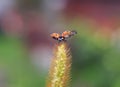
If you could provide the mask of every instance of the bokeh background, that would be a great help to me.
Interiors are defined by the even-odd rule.
[[[72,58],[72,69],[71,73],[72,77],[71,86],[74,87],[120,87],[120,6],[119,1],[115,0],[0,0],[0,87],[45,87],[49,68],[50,64],[53,54],[53,47],[57,42],[50,37],[50,34],[54,32],[58,32],[62,33],[65,30],[76,30],[78,34],[71,38],[68,42],[71,48]]]

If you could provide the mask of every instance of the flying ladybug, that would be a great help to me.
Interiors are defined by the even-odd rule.
[[[62,34],[56,33],[52,33],[50,36],[54,39],[60,42],[65,41],[67,41],[70,37],[75,35],[76,33],[77,35],[77,32],[73,30],[72,31],[66,30],[68,31],[64,31]]]

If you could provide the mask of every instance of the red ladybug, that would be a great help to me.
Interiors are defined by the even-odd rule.
[[[57,33],[52,33],[50,36],[54,39],[59,41],[59,42],[68,40],[70,37],[75,35],[76,34],[78,33],[75,31],[65,31],[61,34]]]

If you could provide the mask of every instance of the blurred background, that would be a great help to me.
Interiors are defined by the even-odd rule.
[[[62,33],[65,30],[75,30],[79,33],[73,37],[68,42],[71,48],[72,56],[72,79],[71,83],[72,87],[120,87],[120,28],[120,6],[119,1],[115,0],[0,0],[0,87],[45,87],[47,77],[49,68],[53,53],[53,48],[57,41],[53,40],[49,35],[54,32],[58,32]]]

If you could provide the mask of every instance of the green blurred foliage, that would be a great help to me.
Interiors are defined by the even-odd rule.
[[[120,59],[120,55],[119,50],[114,47],[116,46],[111,45],[111,41],[98,34],[93,33],[92,28],[94,27],[82,20],[80,21],[73,20],[70,27],[74,29],[79,33],[73,37],[71,41],[72,60],[72,83],[71,81],[72,87],[120,87],[120,62],[119,64]],[[35,67],[31,64],[31,62],[28,57],[26,50],[23,43],[19,40],[14,37],[15,38],[10,37],[2,36],[0,38],[0,70],[1,68],[7,72],[7,76],[9,87],[45,87],[46,77],[44,74],[44,71],[42,71],[39,74]]]
[[[111,44],[110,40],[106,39],[108,38],[103,37],[98,34],[93,33],[91,29],[93,28],[93,27],[85,22],[78,21],[76,22],[72,21],[72,26],[74,30],[76,26],[76,29],[78,33],[72,40],[72,48],[71,46],[73,59],[72,64],[72,87],[120,87],[120,78],[119,80],[120,74],[120,65],[119,61],[120,59],[120,55],[119,50],[118,50],[113,46]]]
[[[38,73],[38,72],[35,68],[31,63],[31,62],[28,57],[26,50],[27,49],[24,49],[23,43],[19,40],[18,39],[9,37],[1,36],[0,39],[0,72],[1,70],[5,71],[6,79],[5,84],[8,84],[8,87],[45,87],[45,79],[46,79],[43,71],[40,73]]]

